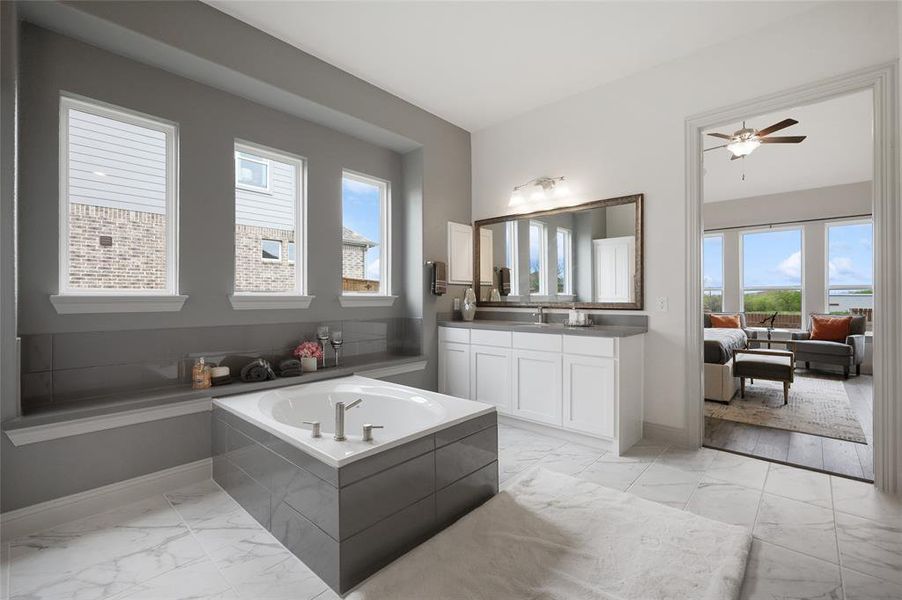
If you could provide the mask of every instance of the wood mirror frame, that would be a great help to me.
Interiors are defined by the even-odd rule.
[[[573,306],[584,309],[601,309],[642,310],[644,306],[644,281],[643,258],[644,254],[643,233],[643,194],[632,195],[593,201],[581,204],[528,213],[512,214],[475,221],[473,227],[473,288],[476,293],[478,306],[521,308],[538,306],[568,308]],[[480,228],[486,226],[509,221],[578,212],[594,209],[622,205],[635,203],[635,253],[634,302],[590,302],[568,301],[522,301],[515,302],[493,301],[484,301],[480,299],[482,290],[480,264]]]

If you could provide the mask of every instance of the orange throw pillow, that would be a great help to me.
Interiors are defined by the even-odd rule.
[[[733,315],[721,315],[711,314],[710,316],[711,328],[741,328],[741,322],[739,314]]]
[[[810,339],[815,340],[845,342],[846,338],[850,334],[851,316],[840,317],[828,316],[812,315],[811,320],[811,326]]]

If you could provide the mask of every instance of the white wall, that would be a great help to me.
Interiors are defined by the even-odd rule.
[[[472,134],[472,217],[479,219],[509,212],[506,201],[514,184],[539,175],[565,175],[574,193],[571,203],[641,192],[645,194],[645,258],[646,306],[653,308],[658,297],[668,298],[668,312],[650,312],[646,351],[645,419],[653,424],[682,429],[685,425],[686,394],[683,357],[688,354],[684,338],[686,248],[684,243],[685,201],[684,122],[690,115],[898,58],[899,48],[896,3],[826,3],[770,29],[750,35],[747,43],[732,42],[560,101]]]

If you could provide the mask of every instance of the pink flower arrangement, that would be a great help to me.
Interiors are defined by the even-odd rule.
[[[310,341],[306,341],[298,345],[293,352],[293,355],[297,358],[311,358],[321,359],[323,356],[322,349],[318,343]]]

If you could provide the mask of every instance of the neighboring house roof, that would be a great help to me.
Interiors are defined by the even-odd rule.
[[[343,236],[342,241],[344,245],[363,246],[367,248],[378,246],[378,243],[371,241],[360,234],[346,227],[343,227]]]

